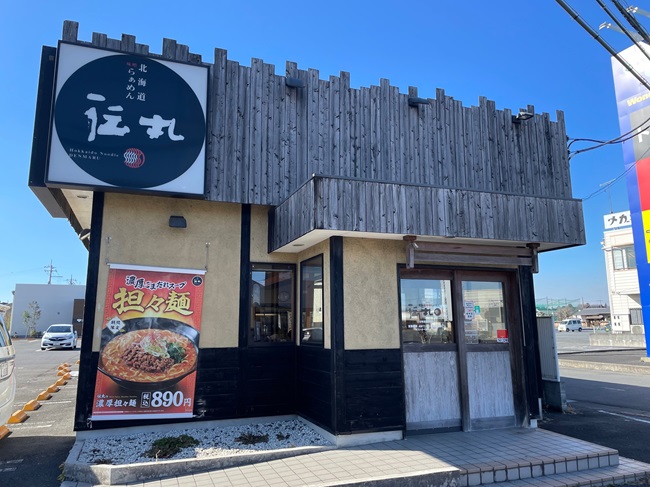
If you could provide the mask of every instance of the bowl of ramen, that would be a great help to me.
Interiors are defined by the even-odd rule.
[[[145,390],[157,390],[169,388],[197,369],[199,331],[186,324],[166,318],[137,318],[125,321],[125,327],[116,334],[106,328],[102,332],[100,355],[98,367],[101,372],[109,377],[119,385],[130,389]]]

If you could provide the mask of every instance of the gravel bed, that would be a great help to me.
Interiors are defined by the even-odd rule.
[[[146,433],[85,439],[78,461],[87,464],[106,464],[119,465],[155,462],[157,458],[150,458],[144,454],[152,448],[153,443],[158,439],[186,435],[190,436],[199,442],[197,446],[185,448],[173,456],[163,459],[166,460],[231,456],[236,454],[310,446],[332,445],[318,433],[300,421],[289,420],[275,422],[204,429],[182,429],[167,431],[163,433]],[[242,444],[242,435],[268,436],[268,441],[261,441],[254,444]]]

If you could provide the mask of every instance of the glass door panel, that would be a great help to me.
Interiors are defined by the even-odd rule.
[[[464,314],[464,336],[466,344],[485,344],[508,343],[508,330],[507,332],[503,283],[498,281],[469,281],[462,281],[462,299]]]
[[[453,314],[451,280],[443,279],[413,279],[403,278],[400,283],[401,291],[401,328],[402,340],[404,344],[418,344],[422,345],[431,344],[454,343]]]

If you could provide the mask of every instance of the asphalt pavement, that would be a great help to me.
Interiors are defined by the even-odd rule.
[[[539,422],[540,428],[616,449],[623,456],[650,464],[650,450],[647,445],[650,434],[650,362],[642,360],[647,357],[646,349],[614,349],[610,347],[590,347],[585,336],[562,336],[558,336],[560,373],[567,397],[567,408],[565,412],[545,411],[543,420]]]
[[[61,473],[61,467],[75,441],[73,422],[76,392],[79,350],[40,350],[40,340],[16,339],[14,343],[16,350],[16,374],[18,384],[14,407],[14,411],[20,411],[29,401],[36,400],[38,395],[53,385],[61,378],[58,374],[58,366],[65,363],[70,364],[74,375],[52,393],[49,399],[39,400],[40,407],[33,411],[26,411],[28,417],[23,423],[8,424],[11,434],[0,441],[0,486],[23,487],[58,487],[61,482],[57,478]]]

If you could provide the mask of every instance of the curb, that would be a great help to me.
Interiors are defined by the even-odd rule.
[[[22,423],[23,422],[30,417],[21,409],[13,413],[7,423],[10,424]]]
[[[616,364],[597,362],[590,362],[574,360],[560,359],[558,361],[560,367],[599,370],[619,372],[650,375],[650,367],[646,366],[636,366],[632,365]]]
[[[8,424],[18,424],[27,420],[30,416],[24,411],[35,411],[41,407],[40,401],[48,400],[52,397],[52,393],[57,392],[61,389],[58,386],[67,384],[67,380],[70,379],[70,366],[66,363],[59,365],[57,375],[59,377],[61,370],[65,371],[65,375],[59,378],[56,383],[51,386],[46,390],[40,393],[35,400],[31,400],[26,403],[22,409],[18,410],[11,415],[7,423]],[[0,440],[8,436],[12,431],[5,425],[0,425]]]
[[[617,352],[638,351],[644,351],[647,349],[644,347],[622,347],[618,348],[609,348],[605,349],[599,348],[595,348],[586,350],[566,351],[558,351],[558,355],[584,354],[597,353]]]
[[[198,473],[211,470],[218,470],[291,457],[335,449],[336,446],[323,446],[301,447],[293,449],[274,450],[240,454],[224,457],[194,458],[121,465],[102,465],[81,463],[77,461],[83,448],[84,440],[77,440],[70,452],[64,464],[65,477],[67,481],[86,482],[91,484],[118,485],[129,483]]]

